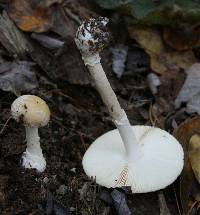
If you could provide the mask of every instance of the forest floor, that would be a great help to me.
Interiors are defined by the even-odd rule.
[[[104,133],[115,128],[105,106],[95,89],[94,85],[82,63],[81,58],[73,42],[74,30],[78,25],[72,25],[72,33],[64,37],[64,31],[54,30],[46,33],[47,36],[56,38],[65,43],[52,50],[31,39],[32,35],[19,30],[31,44],[33,51],[19,56],[17,51],[15,56],[1,40],[0,51],[0,99],[0,215],[40,215],[47,214],[66,215],[70,214],[95,215],[124,215],[128,214],[141,215],[177,215],[182,213],[179,186],[180,178],[166,189],[152,193],[140,194],[132,194],[129,188],[119,189],[108,189],[98,185],[87,177],[82,168],[82,158],[86,150],[95,139]],[[111,46],[117,43],[124,44],[128,47],[125,71],[119,80],[113,72],[112,65],[113,61],[112,50],[109,46],[102,54],[102,63],[109,80],[121,104],[133,125],[151,125],[160,127],[172,133],[175,127],[185,120],[197,115],[185,112],[185,105],[176,110],[173,103],[176,98],[186,78],[186,74],[181,70],[159,75],[161,82],[158,87],[147,80],[148,73],[152,73],[150,57],[143,48],[138,45],[137,41],[127,36],[121,42],[117,35],[115,23],[113,34],[114,39]],[[11,118],[10,109],[12,103],[18,94],[34,94],[45,100],[49,106],[51,113],[51,120],[47,126],[39,129],[42,150],[47,162],[46,170],[42,173],[38,173],[33,169],[28,170],[21,167],[21,157],[26,148],[24,126]],[[14,78],[8,75],[7,80],[2,74],[19,71],[22,67],[29,72],[33,72],[37,80],[30,79],[23,70],[25,78],[15,76]],[[81,8],[85,8],[83,18],[91,13],[97,13],[96,8],[92,9],[86,1],[76,1],[68,7],[74,9],[77,3]],[[51,63],[47,65],[31,54],[38,52]],[[5,8],[5,2],[0,5],[2,15]],[[100,11],[100,14],[111,16],[111,14]],[[8,79],[9,88],[3,85]],[[151,90],[152,85],[157,88],[156,92]],[[42,50],[35,49],[38,45]],[[112,13],[113,21],[115,17]],[[25,64],[31,62],[31,65]],[[86,9],[90,11],[86,13]]]

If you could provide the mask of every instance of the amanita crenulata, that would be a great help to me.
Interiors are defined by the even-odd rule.
[[[22,166],[25,168],[33,168],[37,170],[38,172],[42,172],[45,170],[46,166],[46,162],[42,152],[42,150],[40,146],[40,138],[38,132],[38,128],[41,127],[45,126],[49,122],[50,116],[50,111],[48,106],[45,101],[38,97],[33,95],[24,95],[19,97],[12,103],[11,108],[11,112],[12,116],[16,121],[21,122],[24,124],[26,132],[26,137],[27,147],[25,152],[23,153],[22,158]]]
[[[133,193],[139,193],[155,191],[164,188],[173,182],[178,177],[182,170],[184,156],[182,147],[176,139],[166,131],[150,126],[131,126],[126,114],[120,105],[115,94],[110,85],[100,62],[100,58],[99,54],[108,42],[109,40],[109,33],[106,27],[108,20],[107,18],[100,17],[96,19],[92,18],[82,23],[76,34],[75,42],[82,55],[82,58],[90,73],[95,83],[97,91],[98,91],[112,118],[117,128],[104,134],[95,140],[90,146],[84,155],[82,163],[84,170],[89,177],[94,177],[97,183],[106,187],[115,187],[130,186]]]

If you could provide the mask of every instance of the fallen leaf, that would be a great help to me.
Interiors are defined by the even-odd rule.
[[[131,0],[123,0],[125,1],[119,0],[95,0],[95,2],[97,2],[100,6],[101,7],[107,9],[111,9],[120,8],[118,7],[126,5],[131,2]]]
[[[91,82],[90,76],[82,60],[79,52],[72,37],[67,37],[66,42],[59,52],[56,54],[55,61],[55,71],[54,75],[56,79],[62,81],[66,81],[72,84],[76,84],[85,85],[92,83]]]
[[[69,36],[74,37],[78,27],[81,24],[82,20],[88,19],[91,17],[97,16],[94,12],[85,7],[85,5],[83,6],[76,0],[71,1],[73,2],[67,2],[66,5],[57,5],[57,7],[54,7],[53,18],[53,22],[51,30],[56,33],[65,38]]]
[[[12,0],[9,5],[8,15],[9,13],[9,15],[14,21],[19,28],[24,31],[39,32],[44,32],[50,29],[52,25],[52,17],[53,9],[52,7],[46,8],[38,7],[34,7],[35,5],[31,2],[33,1],[21,0]]]
[[[182,102],[187,103],[186,110],[189,113],[198,112],[196,113],[200,114],[200,87],[199,89],[200,83],[200,63],[195,63],[187,70],[186,71],[187,77],[184,84],[181,89],[175,101],[175,104],[176,108],[179,108]]]
[[[200,116],[200,92],[199,92],[196,94],[191,98],[190,99],[188,103],[187,102],[186,111],[188,113],[198,113]]]
[[[181,177],[180,188],[180,196],[182,207],[185,215],[186,214],[190,214],[189,211],[191,211],[195,205],[196,201],[198,201],[199,200],[195,198],[200,194],[200,187],[198,183],[197,181],[196,183],[196,179],[192,170],[191,165],[189,161],[189,159],[187,159],[186,161],[185,159],[184,170]]]
[[[169,208],[168,208],[166,200],[164,195],[162,191],[158,194],[158,195],[160,210],[160,215],[171,215]]]
[[[177,138],[184,148],[184,150],[187,150],[188,148],[188,144],[191,138],[194,134],[199,132],[200,130],[200,117],[198,116],[195,117],[191,119],[186,120],[179,125],[174,131],[174,134],[176,138]]]
[[[172,50],[164,45],[161,35],[161,34],[158,29],[154,28],[146,27],[141,26],[131,25],[128,30],[129,30],[129,34],[132,39],[136,40],[143,49],[149,54],[150,58],[150,65],[152,70],[157,73],[162,74],[170,70],[174,70],[178,71],[181,69],[185,69],[189,68],[192,64],[196,62],[195,56],[194,55],[192,51],[188,51],[180,52]]]
[[[32,38],[40,43],[42,46],[51,50],[54,50],[60,48],[64,45],[64,42],[58,39],[48,36],[45,35],[40,33],[36,34],[38,33],[33,33],[31,34],[31,38]]]
[[[167,102],[172,104],[174,109],[174,101],[177,97],[178,94],[184,83],[186,76],[182,71],[173,70],[169,70],[168,72],[163,73],[160,77],[160,81],[161,83],[158,92],[158,96],[167,100]]]
[[[40,33],[50,30],[56,33],[65,38],[68,36],[74,37],[77,29],[81,22],[81,21],[97,15],[87,7],[81,5],[82,4],[78,0],[74,0],[71,2],[60,0],[28,0],[30,1],[22,0],[14,0],[10,2],[8,12],[10,16],[19,28],[24,31]]]
[[[109,206],[113,206],[113,200],[109,192],[107,191],[109,190],[102,190],[100,194],[100,199],[104,201],[104,203],[105,201],[107,205],[108,203]]]
[[[200,184],[200,135],[198,134],[196,134],[192,136],[190,140],[188,150],[188,154],[192,168],[196,178]]]
[[[125,194],[121,192],[117,191],[119,190],[114,189],[111,193],[111,196],[113,200],[116,211],[118,215],[122,215],[127,214],[125,215],[130,215],[132,214],[127,204]]]
[[[76,15],[71,12],[70,14],[72,17],[67,16],[65,12],[65,6],[61,4],[62,0],[48,0],[40,1],[32,0],[28,1],[24,0],[14,0],[9,4],[9,8],[8,12],[10,16],[19,28],[24,31],[33,32],[39,33],[44,32],[51,30],[64,37],[70,36],[74,36],[78,26],[76,22],[73,19]],[[69,3],[68,6],[69,8]]]
[[[64,1],[62,0],[31,0],[31,2],[34,8],[35,7],[47,8],[53,5],[54,4],[60,4]]]
[[[149,57],[146,52],[142,49],[135,46],[133,48],[129,46],[129,48],[126,63],[126,70],[124,74],[128,75],[133,75],[143,73],[147,73],[149,71],[150,63]]]
[[[36,77],[36,76],[32,68],[34,64],[30,62],[27,62],[21,61],[16,63],[14,62],[5,62],[0,65],[0,89],[7,91],[13,92],[16,95],[20,95],[22,91],[23,92],[28,92],[33,89],[39,86]]]
[[[188,50],[199,46],[200,44],[200,26],[198,25],[180,25],[173,28],[164,28],[163,38],[166,43],[173,48],[179,51]]]
[[[200,184],[198,183],[197,182],[195,177],[190,163],[188,151],[189,145],[190,140],[192,136],[199,133],[200,127],[200,117],[195,117],[193,118],[185,121],[178,126],[174,131],[174,135],[182,145],[184,150],[184,167],[180,182],[180,197],[183,209],[185,214],[189,214],[187,213],[195,206],[194,202],[199,201],[200,189]]]
[[[73,19],[80,25],[79,21],[80,22],[83,21],[92,17],[96,17],[97,15],[92,8],[91,8],[89,3],[85,3],[88,1],[73,0],[68,2],[67,1],[66,7],[63,9],[68,9],[70,10],[65,10],[66,14]]]
[[[70,215],[71,213],[69,209],[65,207],[55,200],[55,199],[53,195],[49,189],[47,191],[47,197],[46,210],[46,214],[48,215],[52,214],[59,215]]]
[[[181,22],[186,23],[198,23],[200,15],[200,6],[199,1],[183,0],[167,0],[163,1],[159,0],[141,0],[143,1],[137,0],[95,0],[100,7],[107,9],[114,9],[119,11],[123,14],[127,15],[132,16],[134,22],[140,23],[144,23],[150,25],[150,24],[169,25],[175,26]]]
[[[69,36],[74,37],[75,35],[75,33],[78,27],[78,25],[66,15],[63,7],[58,6],[54,8],[54,12],[52,18],[53,21],[51,29],[54,32],[58,34],[64,38],[67,38]]]

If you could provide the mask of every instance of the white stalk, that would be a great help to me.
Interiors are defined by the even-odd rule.
[[[98,21],[99,23],[95,23],[95,19],[91,19],[88,23],[84,23],[80,26],[78,31],[76,37],[75,41],[82,55],[82,58],[90,73],[95,82],[96,88],[101,96],[104,103],[107,107],[110,114],[115,124],[118,129],[124,144],[129,159],[135,159],[139,155],[138,151],[140,151],[140,146],[137,141],[135,135],[125,112],[121,107],[115,94],[111,87],[104,71],[100,62],[100,58],[99,53],[102,50],[98,50],[99,45],[102,49],[103,44],[99,44],[99,40],[98,40],[96,32],[98,32],[102,42],[104,36],[107,35],[105,32],[102,32],[102,29],[98,29],[98,27],[107,24],[106,19],[102,21]],[[94,33],[96,37],[92,37]],[[97,47],[94,46],[97,44]]]
[[[38,128],[33,127],[25,126],[26,133],[26,137],[27,145],[26,152],[27,150],[30,154],[35,155],[41,156],[42,155],[42,151],[40,145],[40,138],[38,132]]]
[[[26,168],[34,168],[38,170],[36,171],[43,172],[46,166],[46,162],[43,156],[41,147],[40,146],[40,138],[38,132],[38,128],[33,127],[25,126],[26,132],[26,138],[27,146],[26,150],[23,154],[22,159],[22,165]]]
[[[139,152],[140,147],[136,139],[135,135],[125,112],[121,107],[115,94],[108,80],[100,62],[92,65],[87,64],[88,69],[92,77],[95,82],[95,86],[101,97],[104,103],[107,107],[110,114],[115,124],[119,131],[121,137],[125,146],[126,151],[129,159],[135,159],[135,157],[139,155],[138,150]]]

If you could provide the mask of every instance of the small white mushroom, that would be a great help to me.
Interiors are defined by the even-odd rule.
[[[45,170],[46,166],[46,162],[44,156],[43,158],[42,150],[40,146],[40,138],[38,134],[38,128],[41,127],[45,126],[49,122],[50,116],[50,111],[45,101],[38,97],[33,95],[24,95],[19,97],[12,103],[11,108],[11,112],[12,116],[17,122],[21,122],[25,125],[26,135],[27,147],[25,152],[23,153],[22,158],[22,166],[25,168],[33,168],[37,170],[38,172],[42,172]]]
[[[109,19],[101,17],[97,19],[91,19],[80,26],[77,32],[75,40],[76,44],[82,55],[83,60],[95,82],[96,87],[109,111],[117,128],[101,136],[96,140],[92,144],[86,152],[82,162],[84,170],[88,176],[93,177],[97,183],[106,187],[115,187],[130,186],[133,193],[150,192],[164,188],[173,182],[181,172],[183,167],[183,149],[176,139],[171,135],[165,131],[158,128],[147,126],[131,126],[126,114],[124,110],[121,108],[116,96],[111,87],[101,65],[99,53],[103,48],[105,44],[109,41],[109,34],[105,27]]]

